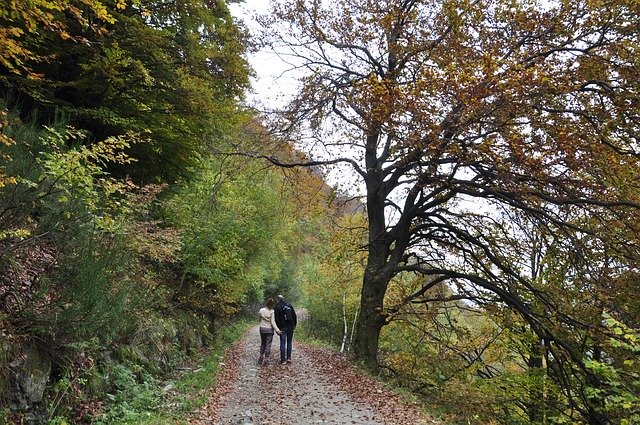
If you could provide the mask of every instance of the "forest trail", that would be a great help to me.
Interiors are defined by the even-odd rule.
[[[258,327],[254,327],[225,354],[217,385],[213,389],[211,397],[203,409],[197,413],[192,424],[246,425],[289,424],[365,424],[374,425],[397,424],[431,424],[438,423],[422,416],[416,407],[402,402],[396,394],[390,392],[371,379],[356,372],[343,355],[294,341],[292,363],[288,365],[279,365],[279,345],[277,335],[272,345],[271,364],[266,367],[257,365],[260,338]]]

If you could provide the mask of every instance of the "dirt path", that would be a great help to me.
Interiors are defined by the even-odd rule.
[[[197,424],[241,425],[284,424],[361,424],[379,425],[388,424],[420,424],[435,423],[420,416],[414,406],[403,404],[396,395],[383,389],[374,381],[358,374],[343,356],[321,349],[304,345],[295,341],[291,365],[279,365],[278,338],[274,338],[270,366],[262,367],[257,364],[260,337],[256,326],[234,347],[227,354],[225,364],[211,399],[193,422]]]

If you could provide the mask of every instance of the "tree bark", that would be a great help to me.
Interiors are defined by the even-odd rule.
[[[364,365],[374,371],[378,369],[378,353],[380,332],[385,322],[385,317],[383,313],[384,296],[388,282],[380,273],[371,272],[368,268],[363,280],[363,287],[361,295],[360,312],[354,344],[354,351],[357,357],[366,364]]]
[[[378,369],[378,353],[380,332],[385,322],[385,318],[383,310],[385,293],[391,277],[384,269],[388,269],[389,245],[385,212],[384,178],[377,152],[378,143],[381,132],[379,128],[372,128],[366,139],[366,151],[365,155],[366,171],[368,234],[368,253],[367,264],[364,274],[360,305],[360,313],[354,345],[354,353],[369,368],[374,371]]]
[[[343,318],[343,326],[344,326],[342,342],[340,351],[342,354],[345,350],[348,336],[348,326],[346,314],[346,292],[343,292],[342,308]]]
[[[383,237],[384,233],[384,221],[374,220],[374,225],[370,227],[370,239],[367,263],[363,279],[363,284],[361,293],[360,312],[354,344],[354,352],[359,359],[365,363],[366,367],[374,371],[378,369],[378,353],[380,332],[385,323],[384,304],[385,295],[391,276],[383,271],[387,265],[388,249],[386,241]],[[372,229],[376,229],[376,233],[372,233]],[[370,224],[372,218],[370,213]]]

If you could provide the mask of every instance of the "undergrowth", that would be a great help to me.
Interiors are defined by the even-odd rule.
[[[185,416],[203,406],[216,379],[222,357],[231,344],[239,339],[253,323],[245,319],[220,327],[213,346],[198,353],[183,366],[179,372],[160,380],[138,370],[132,365],[114,367],[116,390],[110,397],[104,413],[94,422],[101,425],[117,424],[187,424]]]
[[[310,345],[316,346],[333,351],[339,351],[339,347],[336,346],[334,342],[318,337],[318,335],[310,330],[308,326],[302,321],[295,329],[294,338],[294,345],[296,341],[300,341]],[[273,339],[277,342],[277,338]]]

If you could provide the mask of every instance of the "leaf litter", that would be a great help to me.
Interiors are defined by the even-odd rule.
[[[257,362],[260,339],[257,326],[227,351],[216,383],[205,406],[190,418],[192,424],[246,425],[293,424],[363,424],[374,425],[409,424],[432,424],[439,423],[423,415],[416,406],[405,402],[396,394],[384,388],[380,383],[358,371],[344,355],[294,341],[292,364],[279,365],[279,338],[274,338],[269,366],[259,366]]]

